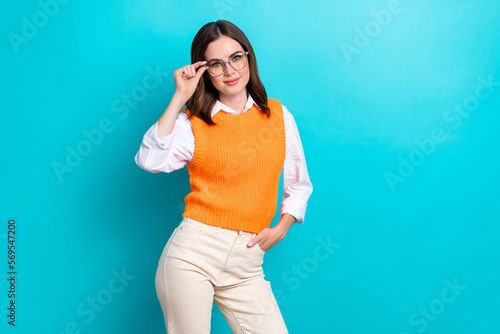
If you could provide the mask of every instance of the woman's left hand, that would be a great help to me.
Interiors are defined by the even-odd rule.
[[[265,228],[258,233],[254,238],[252,238],[248,244],[249,247],[259,247],[265,252],[266,252],[273,247],[280,241],[284,239],[289,229],[295,220],[293,216],[285,213],[281,217],[280,222],[275,226],[271,228]]]

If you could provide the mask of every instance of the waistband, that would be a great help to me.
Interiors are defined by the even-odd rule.
[[[253,237],[258,234],[252,232],[230,229],[212,225],[207,224],[193,219],[188,217],[183,217],[183,221],[181,222],[188,222],[194,225],[198,225],[200,227],[209,231],[212,231],[216,233],[220,233],[222,231],[229,233],[232,233],[240,235],[247,235]]]

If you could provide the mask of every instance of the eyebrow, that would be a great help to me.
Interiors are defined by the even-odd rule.
[[[236,51],[231,54],[230,54],[228,58],[230,58],[237,53],[241,52],[245,52],[244,50],[242,51]],[[207,61],[208,62],[215,60],[222,60],[224,59],[217,58],[213,58]]]

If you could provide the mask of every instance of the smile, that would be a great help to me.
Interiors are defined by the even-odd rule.
[[[239,82],[239,78],[236,79],[235,79],[228,81],[224,81],[225,84],[230,85],[234,85],[238,83]]]

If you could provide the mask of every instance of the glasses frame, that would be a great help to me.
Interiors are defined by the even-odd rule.
[[[217,59],[217,58],[209,60],[206,65],[202,65],[203,67],[207,67],[207,71],[211,76],[216,77],[220,76],[224,74],[226,70],[226,63],[230,65],[234,70],[238,71],[244,69],[248,64],[248,60],[249,51],[237,51],[235,52],[229,56],[229,59],[230,59],[237,54],[240,53],[244,54],[246,58],[246,65],[239,69],[234,68],[234,66],[229,62],[231,61],[225,61],[221,59]],[[209,68],[208,62],[212,62],[210,61],[220,61],[223,65],[223,70],[221,74],[215,75],[211,73],[210,72],[208,68]]]

